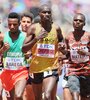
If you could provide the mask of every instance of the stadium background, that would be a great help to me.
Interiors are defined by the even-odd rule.
[[[0,0],[0,29],[3,33],[4,32],[7,30],[7,17],[8,13],[14,11],[20,13],[24,12],[25,10],[30,11],[34,14],[34,16],[35,18],[38,14],[38,7],[41,5],[46,3],[50,5],[52,9],[54,22],[58,24],[61,28],[64,36],[67,34],[68,34],[69,31],[73,30],[72,25],[72,18],[74,14],[78,12],[83,13],[86,17],[86,26],[84,28],[88,31],[90,31],[90,27],[89,29],[90,23],[90,0]],[[63,92],[61,84],[62,79],[64,72],[60,77],[60,82],[59,80],[58,86],[57,95],[61,97],[62,97],[62,92]]]

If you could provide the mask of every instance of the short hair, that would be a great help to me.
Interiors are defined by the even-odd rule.
[[[11,19],[15,18],[19,20],[17,21],[20,22],[20,15],[19,14],[15,12],[11,12],[10,14],[9,12],[8,18],[13,18]]]
[[[85,22],[86,19],[84,14],[82,13],[76,13],[74,16],[74,17],[78,15],[82,16]]]
[[[27,12],[29,13],[26,12],[22,14],[21,15],[21,20],[23,17],[27,17],[31,18],[31,22],[33,20],[34,16],[31,12]]]
[[[41,11],[45,8],[43,7],[47,7],[50,11],[52,11],[50,6],[48,4],[44,4],[39,7],[39,12],[43,12]]]

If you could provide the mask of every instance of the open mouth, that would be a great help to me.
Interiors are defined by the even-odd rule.
[[[48,20],[51,18],[46,16],[45,19]]]

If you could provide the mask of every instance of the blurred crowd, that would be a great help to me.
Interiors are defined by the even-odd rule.
[[[72,25],[71,21],[72,23],[72,17],[75,13],[80,12],[84,14],[85,14],[87,22],[85,23],[87,23],[86,27],[88,31],[89,29],[88,27],[90,23],[90,8],[89,10],[90,3],[83,3],[82,4],[82,0],[81,1],[81,2],[76,2],[76,0],[0,0],[0,18],[3,23],[2,24],[4,25],[0,25],[2,27],[2,26],[7,27],[7,23],[6,20],[8,13],[14,11],[20,13],[21,13],[26,10],[27,11],[31,11],[34,15],[35,18],[38,14],[38,7],[41,5],[46,3],[50,5],[52,9],[53,15],[53,17],[54,21],[62,27],[63,33],[65,33],[71,30],[68,29],[72,29],[71,26],[72,28],[71,23]],[[3,31],[3,29],[4,28],[0,28],[1,31]]]

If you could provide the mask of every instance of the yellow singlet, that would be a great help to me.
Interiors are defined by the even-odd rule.
[[[58,41],[56,29],[54,24],[53,23],[51,31],[48,33],[47,37],[43,38],[45,39],[40,40],[33,46],[32,51],[32,60],[30,66],[30,73],[38,73],[43,72],[48,70],[57,69],[58,65],[57,63],[58,61],[58,52],[57,48],[58,49],[57,47]],[[37,36],[39,32],[40,32],[41,28],[41,27],[39,23],[37,23],[36,26],[36,32],[35,32]]]

